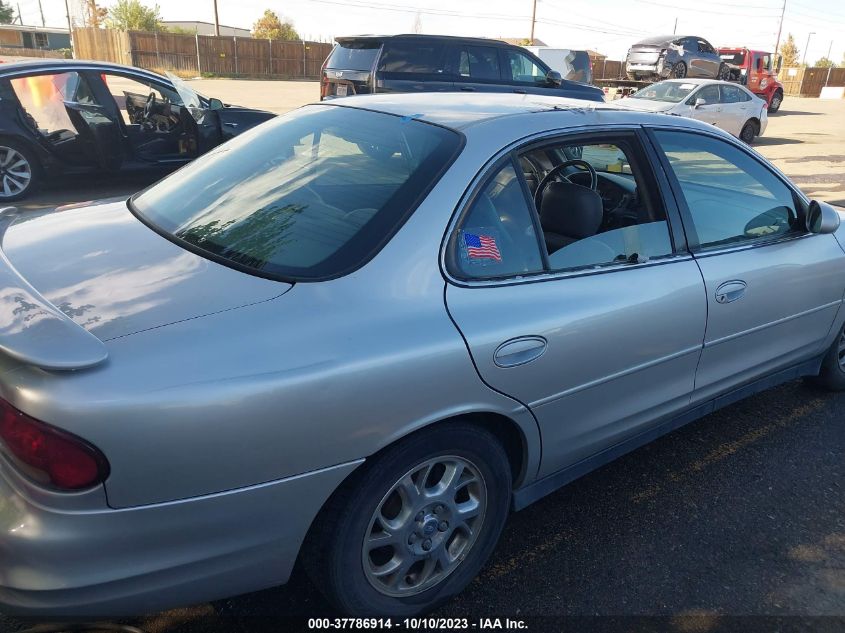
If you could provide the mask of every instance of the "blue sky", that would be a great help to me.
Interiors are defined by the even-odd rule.
[[[630,45],[641,37],[672,32],[677,18],[677,33],[701,35],[716,45],[745,45],[768,50],[774,47],[783,0],[750,0],[746,2],[683,0],[538,0],[535,36],[553,46],[596,49],[614,59],[622,58]],[[217,0],[221,23],[248,28],[267,7],[293,21],[300,34],[308,38],[328,40],[335,36],[362,33],[389,33],[412,32],[418,15],[424,33],[500,37],[528,37],[533,0],[343,0]],[[833,40],[831,57],[838,62],[845,51],[845,3],[828,0],[787,0],[783,34],[792,32],[803,55],[809,33],[813,32],[807,52],[807,61],[811,63],[826,54]],[[159,7],[164,20],[213,20],[212,0],[160,0]],[[48,26],[66,25],[64,0],[41,0]],[[37,0],[11,0],[14,7],[18,1],[25,24],[41,24]],[[69,0],[73,14],[81,0]],[[102,0],[101,5],[108,6],[113,0]],[[150,6],[153,0],[140,0]]]

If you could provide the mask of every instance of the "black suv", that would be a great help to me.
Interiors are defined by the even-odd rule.
[[[598,88],[577,82],[562,79],[561,75],[525,49],[495,40],[443,36],[397,35],[393,36],[360,36],[336,38],[336,43],[321,72],[321,99],[359,94],[426,91],[507,92],[551,95],[603,102],[603,92]]]

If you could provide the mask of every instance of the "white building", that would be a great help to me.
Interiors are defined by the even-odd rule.
[[[215,35],[215,28],[213,23],[198,21],[163,21],[162,23],[165,27],[182,29],[201,35]],[[219,34],[222,36],[230,36],[249,38],[252,32],[248,29],[219,25]]]

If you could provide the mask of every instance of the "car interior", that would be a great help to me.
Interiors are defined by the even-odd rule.
[[[151,160],[165,160],[170,157],[179,159],[197,154],[196,126],[193,118],[176,91],[159,85],[150,84],[114,74],[103,73],[101,77],[108,88],[121,113],[123,126],[131,144],[140,158]]]
[[[672,254],[671,238],[662,205],[655,197],[656,187],[642,186],[644,176],[632,159],[633,153],[625,142],[585,144],[557,144],[530,149],[519,156],[524,186],[511,167],[501,168],[477,197],[463,222],[463,232],[472,235],[493,236],[500,260],[485,262],[470,261],[465,252],[457,267],[473,277],[493,277],[540,271],[543,267],[536,252],[535,230],[541,231],[549,268],[553,271],[627,263],[637,263]],[[525,219],[526,194],[540,224],[536,227]]]

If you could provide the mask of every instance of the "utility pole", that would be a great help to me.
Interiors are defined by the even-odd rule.
[[[21,26],[23,25],[21,12],[19,3],[17,3],[17,11],[18,17],[17,15],[17,20]]]
[[[673,31],[673,35],[677,33],[677,27],[678,19],[676,16]]]
[[[808,35],[807,41],[802,59],[802,66],[806,66],[807,49],[808,49],[811,37],[816,32],[810,32]]]
[[[218,15],[218,11],[217,0],[213,0],[214,10],[214,19],[215,35],[220,37],[220,28]]]
[[[42,27],[45,27],[46,25],[43,9],[41,0],[38,0],[38,3],[40,14],[42,25]]]
[[[534,42],[536,16],[537,0],[533,0],[533,5],[531,22],[530,37],[529,45],[533,46]]]
[[[69,6],[68,0],[65,0],[66,14],[69,32],[69,38],[70,46],[72,53],[75,59],[75,51],[73,41],[73,31]]]
[[[827,87],[829,82],[831,72],[833,65],[830,58],[831,53],[832,49],[833,40],[831,40],[828,53],[826,58],[830,64],[828,67],[828,70],[825,82],[825,87]]]
[[[778,31],[776,43],[773,53],[774,56],[777,56],[779,47],[780,40],[782,32],[782,28],[785,11],[786,4],[786,0],[783,1],[782,12],[780,18]]]

